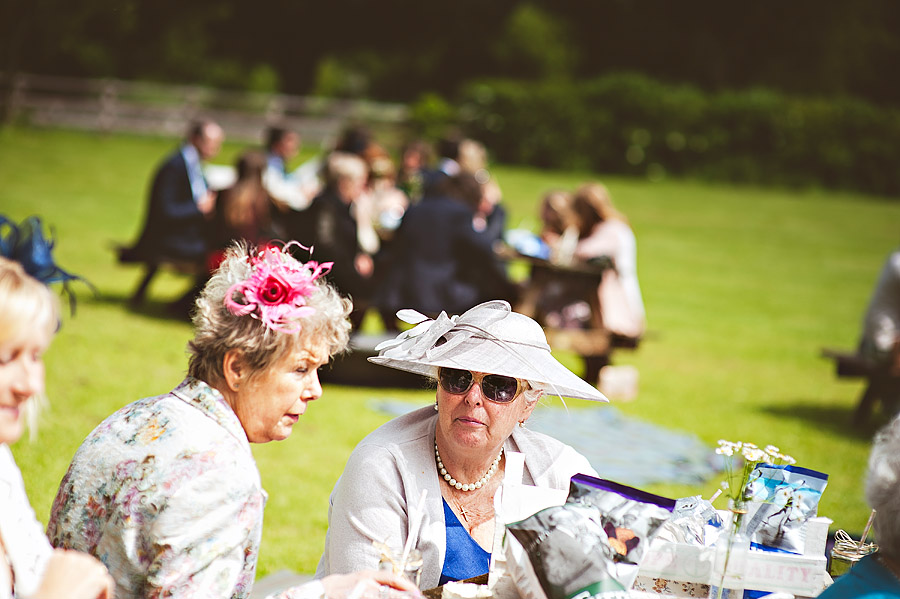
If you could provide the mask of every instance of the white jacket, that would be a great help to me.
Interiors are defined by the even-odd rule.
[[[316,573],[317,578],[331,574],[378,568],[380,553],[373,545],[374,540],[399,549],[404,545],[408,530],[407,503],[418,501],[423,488],[427,490],[425,513],[416,546],[424,559],[420,587],[426,589],[438,585],[446,551],[446,535],[442,497],[434,454],[436,411],[430,405],[394,419],[372,432],[357,445],[331,495],[325,548]],[[504,445],[504,451],[522,452],[525,457],[523,484],[567,490],[570,477],[577,473],[596,474],[586,458],[567,445],[544,434],[517,427]]]
[[[41,581],[47,563],[52,553],[52,548],[28,501],[21,474],[7,445],[0,443],[0,535],[16,580],[16,596],[27,597],[36,591]],[[8,572],[0,561],[0,599],[9,599],[11,590],[11,582],[7,577]]]

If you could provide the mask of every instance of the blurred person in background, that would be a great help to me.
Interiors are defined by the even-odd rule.
[[[422,140],[415,140],[405,144],[401,149],[401,155],[399,172],[397,178],[397,186],[407,194],[411,203],[416,203],[422,199],[424,191],[424,184],[425,176],[431,165],[432,159],[432,150],[429,144]]]
[[[861,334],[857,352],[874,366],[869,385],[857,411],[856,418],[861,418],[860,408],[873,400],[881,399],[885,413],[892,415],[896,413],[900,407],[900,249],[895,249],[885,260],[863,318]]]
[[[209,188],[203,173],[203,164],[217,155],[224,140],[224,132],[218,124],[207,119],[191,123],[186,140],[176,151],[166,158],[153,177],[144,226],[139,238],[133,246],[120,249],[119,258],[121,262],[143,262],[153,265],[158,259],[198,264],[198,275],[192,287],[168,308],[174,314],[185,317],[206,279],[205,264],[209,250],[208,235],[209,223],[215,207],[216,193]],[[143,301],[143,293],[157,268],[150,265],[143,282],[132,299],[133,305]]]
[[[461,167],[459,163],[459,149],[463,138],[455,133],[451,133],[438,140],[436,145],[437,161],[434,167],[427,169],[424,173],[422,197],[437,195],[440,186],[445,183],[446,179],[461,173]]]
[[[306,209],[321,189],[319,173],[322,163],[317,159],[312,159],[289,171],[289,163],[298,155],[301,145],[301,138],[297,132],[282,126],[273,126],[266,130],[266,143],[265,147],[267,166],[264,172],[263,183],[271,198],[284,210],[293,210],[298,211]]]
[[[332,152],[327,158],[325,170],[325,187],[305,212],[299,214],[294,228],[288,231],[291,238],[299,241],[304,245],[314,247],[317,261],[336,263],[327,277],[343,295],[352,297],[354,308],[351,318],[354,328],[359,328],[374,292],[373,280],[375,264],[373,256],[378,252],[380,245],[372,220],[373,216],[366,195],[366,185],[369,175],[365,161],[357,155],[343,152]]]
[[[234,185],[220,192],[211,228],[211,245],[210,270],[214,270],[224,256],[224,251],[233,241],[244,240],[255,245],[263,245],[271,240],[284,237],[284,232],[278,230],[273,214],[277,213],[274,203],[263,183],[264,173],[268,167],[266,157],[262,152],[253,150],[243,153],[239,158],[236,166],[237,180]]]
[[[456,158],[460,172],[467,172],[476,175],[487,169],[487,151],[483,144],[475,140],[466,138],[460,141],[458,145]],[[483,176],[478,179],[487,179]]]
[[[895,249],[884,262],[863,319],[862,333],[859,344],[859,353],[881,366],[888,366],[896,376],[900,376],[900,249]]]
[[[369,173],[367,184],[367,198],[372,216],[372,221],[379,238],[382,243],[389,241],[398,227],[409,204],[409,199],[405,192],[397,187],[397,174],[395,165],[389,153],[380,144],[372,143],[366,149],[363,154],[363,158],[366,162]]]
[[[478,290],[477,304],[494,299],[502,299],[514,304],[518,294],[516,286],[509,278],[505,263],[496,252],[497,246],[502,243],[506,225],[506,213],[504,207],[500,204],[499,187],[491,184],[491,180],[484,181],[483,177],[489,177],[486,170],[482,169],[473,173],[464,170],[458,175],[447,179],[445,187],[447,193],[461,201],[473,210],[472,228],[492,250],[489,260],[479,253],[464,253],[462,259],[468,263],[468,268],[463,269],[463,278],[471,282]]]
[[[542,197],[539,214],[541,225],[539,236],[547,246],[548,250],[547,254],[551,262],[566,264],[571,263],[579,236],[578,220],[574,211],[572,193],[562,190],[553,190],[548,192]]]
[[[298,133],[285,127],[277,126],[271,126],[266,132],[266,154],[267,166],[285,177],[289,176],[288,166],[289,162],[297,155],[300,149],[301,143],[300,137]]]
[[[466,173],[472,175],[481,187],[481,199],[475,207],[475,216],[472,223],[479,232],[488,230],[491,236],[498,239],[502,237],[502,233],[505,228],[506,218],[505,208],[501,205],[502,193],[495,177],[492,176],[488,169],[487,151],[483,144],[475,140],[466,138],[459,142],[458,151],[459,174]]]
[[[596,294],[596,289],[591,281],[582,276],[573,277],[556,275],[554,271],[535,263],[531,268],[521,308],[529,313],[533,313],[541,323],[554,328],[573,329],[591,328],[596,323],[590,304],[590,296]],[[542,245],[535,245],[535,256],[565,268],[573,264],[575,247],[579,239],[579,220],[574,210],[572,194],[563,190],[553,190],[542,196],[539,213],[541,226],[538,236]],[[587,379],[594,383],[596,379]]]
[[[615,208],[606,187],[598,183],[589,183],[578,188],[573,196],[573,209],[578,219],[579,239],[574,251],[574,258],[589,262],[599,259],[610,259],[613,267],[605,277],[600,289],[604,326],[615,333],[627,336],[638,336],[643,333],[645,325],[645,312],[637,275],[636,258],[636,242],[634,234],[625,216]],[[621,289],[622,298],[612,302],[604,295],[607,290],[612,290],[614,286]],[[605,299],[608,305],[604,306]]]
[[[579,187],[573,195],[572,204],[579,230],[579,239],[573,254],[575,259],[587,262],[609,262],[610,266],[603,273],[601,282],[597,290],[603,327],[614,335],[630,338],[641,337],[645,328],[645,311],[637,275],[635,236],[626,218],[614,206],[607,188],[599,183],[588,183]],[[585,356],[586,380],[596,382],[601,368],[609,363],[609,354]]]
[[[205,235],[208,218],[214,210],[216,197],[215,192],[209,189],[203,174],[202,163],[211,159],[217,155],[224,140],[224,133],[220,126],[212,121],[199,121],[191,125],[185,142],[172,154],[166,158],[153,177],[144,227],[136,245],[123,250],[123,259],[149,260],[159,256],[176,259],[193,260],[204,260],[208,248]]]
[[[397,330],[394,315],[400,309],[411,308],[434,317],[443,309],[459,314],[483,301],[495,292],[492,287],[506,283],[505,273],[497,273],[492,239],[483,232],[476,231],[473,225],[476,207],[481,201],[482,188],[473,175],[467,173],[458,176],[446,177],[417,204],[411,206],[406,212],[390,248],[390,270],[380,279],[374,300],[388,329]]]
[[[367,126],[358,123],[351,124],[344,128],[334,145],[333,152],[348,153],[363,157],[367,148],[374,142],[374,136],[371,130]]]

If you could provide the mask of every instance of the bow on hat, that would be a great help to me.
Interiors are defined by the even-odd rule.
[[[494,300],[477,305],[460,315],[448,316],[443,310],[436,319],[431,319],[415,310],[405,309],[397,312],[398,319],[415,326],[392,339],[382,342],[375,347],[381,357],[416,361],[426,359],[431,361],[445,354],[464,341],[477,334],[495,338],[484,328],[490,324],[506,317],[512,310],[506,301]]]

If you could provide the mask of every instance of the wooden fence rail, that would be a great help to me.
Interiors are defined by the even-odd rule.
[[[0,71],[0,115],[5,115],[7,121],[27,123],[38,126],[57,126],[104,132],[121,132],[173,136],[183,135],[187,122],[201,117],[214,119],[222,125],[231,140],[258,143],[265,128],[273,124],[285,125],[300,132],[306,141],[325,145],[332,141],[348,123],[362,123],[376,130],[404,128],[408,124],[409,112],[407,105],[364,101],[222,90],[204,87],[109,79],[90,79],[24,74],[9,76]]]

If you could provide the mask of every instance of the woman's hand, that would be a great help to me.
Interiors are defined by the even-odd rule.
[[[398,599],[402,597],[422,597],[421,593],[413,583],[386,570],[370,570],[344,575],[330,575],[321,580],[324,587],[327,599]]]
[[[69,550],[56,549],[49,560],[40,586],[32,599],[58,599],[62,597],[69,599],[112,599],[114,595],[115,582],[101,562],[88,554]]]

